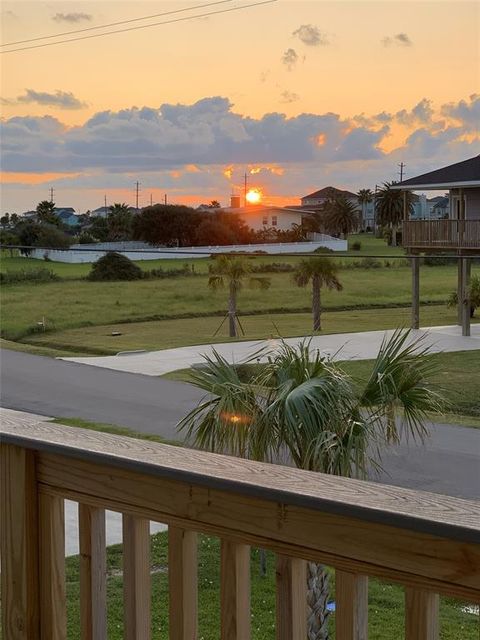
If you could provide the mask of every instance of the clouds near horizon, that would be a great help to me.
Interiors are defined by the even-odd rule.
[[[87,103],[80,100],[71,92],[66,92],[57,89],[54,93],[38,91],[31,89],[26,89],[25,94],[20,95],[13,99],[2,98],[2,103],[7,105],[20,104],[35,104],[55,107],[61,109],[74,110],[86,108]]]

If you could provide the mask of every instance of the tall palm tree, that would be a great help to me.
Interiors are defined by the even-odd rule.
[[[112,241],[122,241],[131,239],[132,234],[133,216],[131,209],[127,203],[116,203],[109,207],[109,212],[107,217],[108,233],[108,239]]]
[[[346,240],[348,233],[351,233],[357,229],[359,222],[359,213],[356,206],[350,200],[343,196],[339,196],[328,200],[324,209],[324,224],[331,233],[341,233]]]
[[[321,331],[321,288],[325,287],[331,290],[341,291],[343,287],[337,277],[338,267],[329,259],[321,257],[314,257],[301,260],[298,264],[293,276],[296,284],[301,287],[305,287],[310,281],[312,284],[312,303],[313,331]]]
[[[397,190],[391,188],[394,183],[385,182],[382,187],[375,193],[375,205],[377,221],[379,225],[391,227],[392,235],[392,245],[396,246],[397,229],[401,222],[403,217],[404,199],[404,192]],[[406,191],[407,206],[407,210],[410,214],[413,209],[413,195],[411,191]]]
[[[37,218],[39,222],[48,224],[59,225],[60,221],[55,211],[55,203],[51,201],[45,200],[40,202],[39,202],[36,208]]]
[[[436,368],[421,340],[410,341],[410,332],[397,331],[390,339],[385,338],[367,380],[362,387],[338,365],[322,357],[306,341],[295,348],[284,343],[248,381],[241,381],[236,368],[214,351],[213,357],[205,357],[206,366],[192,374],[192,383],[206,392],[205,399],[179,423],[178,428],[186,432],[186,441],[200,448],[258,460],[293,463],[299,468],[337,475],[366,478],[368,473],[381,468],[381,455],[387,445],[398,442],[401,431],[422,441],[426,435],[425,423],[429,412],[439,410],[441,403],[429,381]],[[326,640],[328,636],[327,625],[328,575],[322,565],[309,562],[307,586],[308,640]]]
[[[270,278],[260,277],[251,277],[252,266],[243,258],[220,255],[215,260],[214,264],[209,267],[209,275],[208,285],[211,289],[215,290],[223,287],[227,284],[229,291],[228,309],[229,331],[229,337],[237,337],[237,298],[238,292],[243,288],[244,280],[248,277],[248,286],[264,289],[268,289],[271,283]]]
[[[366,216],[366,205],[373,201],[373,194],[370,188],[365,189],[360,189],[357,194],[358,201],[361,205],[362,209],[362,224],[365,220]]]

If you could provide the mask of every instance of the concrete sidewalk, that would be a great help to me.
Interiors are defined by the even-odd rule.
[[[280,340],[271,340],[208,344],[156,351],[112,356],[63,358],[69,361],[126,372],[157,376],[180,369],[188,368],[203,361],[203,355],[211,355],[214,349],[231,363],[240,363],[250,358],[261,349],[272,350],[279,345]],[[335,334],[307,338],[311,340],[311,349],[320,351],[321,355],[327,355],[336,360],[362,360],[375,358],[385,336],[392,336],[393,330]],[[451,352],[467,350],[480,350],[480,324],[474,324],[471,329],[472,333],[471,337],[462,337],[460,326],[448,326],[424,328],[412,332],[411,340],[424,336],[424,346],[428,345],[433,352]],[[296,345],[306,338],[297,337],[284,339],[288,345]],[[260,360],[266,359],[265,354]]]

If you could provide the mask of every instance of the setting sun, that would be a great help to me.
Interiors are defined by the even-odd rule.
[[[262,195],[260,190],[258,189],[251,189],[247,192],[246,197],[246,199],[249,204],[256,204],[260,203]]]

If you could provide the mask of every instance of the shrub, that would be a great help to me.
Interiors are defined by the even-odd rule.
[[[5,285],[26,282],[32,282],[41,283],[61,280],[59,276],[51,270],[41,267],[42,268],[28,269],[23,269],[16,271],[12,271],[0,272],[0,283]]]
[[[134,280],[143,278],[143,272],[141,268],[124,255],[116,252],[109,252],[93,264],[87,279],[93,281],[105,281],[128,280]]]
[[[96,238],[91,234],[89,232],[83,231],[78,238],[78,243],[81,244],[91,244],[96,242]]]
[[[361,242],[359,241],[354,241],[351,245],[351,249],[354,251],[360,251],[361,249]]]
[[[314,253],[333,253],[333,250],[329,248],[325,247],[319,247],[312,252]]]
[[[286,263],[266,263],[262,264],[253,266],[251,271],[254,273],[283,273],[292,272],[296,269],[292,264]]]
[[[160,268],[153,269],[148,271],[144,272],[143,277],[146,278],[161,278],[159,279],[174,277],[183,276],[187,276],[196,275],[194,269],[193,265],[184,264],[181,268],[164,269]]]
[[[441,266],[455,264],[457,260],[456,258],[449,256],[441,256],[435,257],[429,256],[425,256],[424,260],[424,264],[430,266]]]
[[[375,258],[370,257],[366,257],[361,260],[355,263],[358,268],[369,269],[374,269],[381,268],[382,264],[381,261]]]

